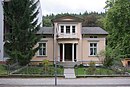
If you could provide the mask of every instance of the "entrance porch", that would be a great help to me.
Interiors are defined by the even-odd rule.
[[[62,43],[58,44],[58,58],[60,62],[67,62],[65,61],[76,62],[77,60],[77,44],[75,43]]]

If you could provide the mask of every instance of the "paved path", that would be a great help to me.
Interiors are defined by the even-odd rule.
[[[70,79],[75,78],[76,78],[74,70],[74,68],[64,68],[64,74],[65,78],[72,78]]]
[[[130,87],[130,78],[86,78],[70,79],[58,78],[58,87]],[[54,82],[55,84],[54,78],[1,78],[0,81],[0,87],[54,87]]]

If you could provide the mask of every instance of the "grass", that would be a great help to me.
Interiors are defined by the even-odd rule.
[[[130,73],[130,69],[129,69],[126,71]]]
[[[108,75],[115,74],[115,72],[109,69],[101,68],[96,68],[95,72],[93,73],[96,75]],[[80,75],[90,75],[88,68],[82,67],[78,67],[80,68],[76,68],[75,71],[77,76]]]
[[[14,73],[17,74],[34,74],[41,75],[45,75],[48,76],[46,75],[53,76],[55,72],[54,66],[49,66],[49,67],[45,69],[42,67],[34,66],[31,66],[27,67],[23,69],[18,72]],[[58,67],[57,70],[57,74],[59,75],[63,75],[63,73],[64,69],[62,67]]]
[[[7,74],[7,70],[5,66],[1,64],[0,65],[0,75],[6,75]]]

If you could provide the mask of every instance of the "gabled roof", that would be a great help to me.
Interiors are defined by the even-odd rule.
[[[37,34],[53,34],[53,27],[41,27],[39,31],[38,30]]]
[[[67,15],[65,16],[59,17],[54,19],[54,20],[51,21],[53,22],[82,22],[84,20],[82,19],[81,18],[69,15]]]
[[[101,34],[106,35],[109,33],[107,32],[101,28],[99,27],[82,27],[82,34],[89,34],[87,35],[92,34],[98,34],[96,35],[100,34],[103,35]]]

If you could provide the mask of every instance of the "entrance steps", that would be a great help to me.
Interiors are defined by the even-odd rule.
[[[66,79],[72,79],[76,78],[74,68],[64,68],[64,75]]]
[[[79,65],[81,63],[79,62],[74,62],[70,61],[66,61],[64,62],[60,62],[59,65],[62,65],[64,68],[64,74],[65,78],[69,79],[73,79],[76,78],[75,74],[75,70],[74,69],[75,65]]]
[[[77,65],[79,63],[76,62],[67,61],[65,62],[60,62],[60,66],[61,65],[65,68],[74,68],[76,64]]]

